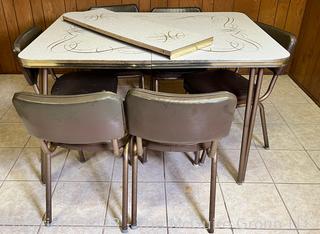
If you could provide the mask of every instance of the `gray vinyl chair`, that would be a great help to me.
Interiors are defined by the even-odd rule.
[[[134,89],[129,91],[126,97],[125,109],[127,118],[128,132],[133,138],[131,148],[137,150],[132,152],[131,156],[132,174],[132,206],[131,225],[133,228],[137,226],[137,183],[138,157],[143,155],[144,148],[159,151],[187,152],[204,150],[208,150],[211,160],[211,173],[209,221],[210,225],[209,232],[213,233],[214,229],[215,209],[216,183],[217,159],[217,145],[219,140],[228,135],[231,125],[236,105],[236,98],[233,94],[226,92],[222,92],[196,95],[180,94],[171,94],[139,89]]]
[[[41,174],[42,180],[46,185],[46,212],[45,223],[49,225],[52,221],[52,202],[51,179],[51,159],[53,152],[49,144],[54,148],[57,146],[69,149],[97,152],[98,151],[113,150],[115,155],[120,155],[119,150],[124,147],[123,166],[123,185],[122,230],[127,230],[128,187],[128,138],[126,135],[125,122],[122,99],[117,94],[110,92],[100,92],[91,94],[56,96],[40,95],[29,93],[16,93],[13,98],[13,104],[22,120],[29,133],[33,136],[41,140],[41,147],[44,152],[44,162],[41,163]]]
[[[139,9],[137,5],[135,4],[124,4],[122,5],[110,5],[104,6],[106,5],[98,6],[94,6],[89,8],[89,10],[93,10],[97,9],[104,8],[111,11],[118,12],[139,12]]]
[[[90,93],[102,91],[106,91],[117,92],[117,86],[118,82],[117,78],[114,74],[101,71],[97,70],[91,71],[84,71],[70,72],[63,75],[56,79],[51,90],[51,95],[72,95]],[[13,52],[16,56],[19,62],[18,54],[34,40],[42,33],[41,27],[33,26],[18,36],[14,43],[13,48]],[[35,92],[39,94],[38,80],[39,68],[28,68],[21,66],[21,69],[28,84],[32,86]]]
[[[94,6],[89,8],[89,10],[94,10],[103,8],[111,11],[118,12],[129,12],[133,13],[135,12],[139,12],[139,9],[137,5],[135,4],[124,4],[122,5],[115,5],[103,6],[105,5],[99,6]],[[144,89],[145,87],[144,75],[143,73],[139,71],[135,71],[129,70],[130,71],[120,70],[113,70],[113,71],[119,79],[120,78],[139,78],[139,87]]]
[[[72,95],[92,93],[96,92],[105,91],[110,91],[116,93],[117,89],[118,80],[116,75],[111,72],[101,70],[83,71],[79,71],[66,73],[61,76],[57,78],[51,69],[51,74],[56,78],[51,90],[51,95]],[[18,36],[14,43],[13,48],[13,53],[15,54],[18,61],[21,62],[18,56],[21,51],[26,47],[42,33],[42,28],[35,26],[33,26]],[[28,84],[33,87],[35,93],[39,94],[38,78],[39,70],[38,68],[28,68],[21,66],[21,69]],[[80,157],[80,161],[82,162],[86,161],[83,152],[79,151]]]
[[[218,70],[209,70],[207,71],[183,75],[184,83],[184,87],[187,92],[191,94],[210,93],[220,91],[227,91],[237,95],[237,106],[242,107],[246,105],[246,100],[248,91],[249,81],[237,72],[225,69],[220,69]],[[260,118],[261,118],[262,127],[264,142],[264,147],[268,150],[269,144],[264,106],[262,102],[270,96],[275,85],[279,75],[283,74],[287,66],[283,66],[278,68],[269,68],[273,74],[273,76],[267,90],[259,99]],[[257,23],[262,29],[281,45],[292,54],[296,44],[296,37],[290,33],[269,25],[261,23]]]
[[[162,80],[175,80],[180,79],[181,75],[194,71],[193,69],[172,69],[168,70],[156,70],[152,71],[151,78],[151,89],[155,91],[159,91],[159,81]],[[201,9],[197,7],[179,7],[165,8],[159,7],[161,8],[153,8],[152,11],[154,13],[176,13],[201,12]]]
[[[197,7],[157,7],[152,9],[152,12],[159,13],[179,13],[196,12],[201,12],[201,9]]]

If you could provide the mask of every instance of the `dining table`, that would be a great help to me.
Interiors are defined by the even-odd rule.
[[[40,69],[39,78],[41,93],[48,94],[48,70],[59,68],[86,69],[137,69],[147,71],[166,69],[184,69],[243,68],[249,69],[249,84],[244,118],[237,183],[244,183],[250,148],[263,78],[264,69],[284,66],[289,61],[290,53],[280,45],[245,14],[236,12],[164,13],[144,13],[114,13],[126,16],[135,17],[140,20],[153,22],[159,24],[172,25],[180,30],[172,31],[166,31],[154,35],[154,39],[159,41],[174,40],[178,41],[185,36],[184,32],[191,31],[213,37],[212,45],[183,56],[174,59],[140,48],[80,27],[65,21],[60,17],[18,55],[23,67]],[[152,30],[152,28],[137,27],[137,30]],[[96,16],[92,13],[92,17],[103,17],[103,15]]]

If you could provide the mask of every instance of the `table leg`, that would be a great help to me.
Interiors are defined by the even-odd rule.
[[[39,74],[39,86],[38,84],[39,89],[39,91],[38,89],[39,94],[47,95],[48,93],[48,70],[46,69],[40,69]],[[43,166],[44,161],[42,159],[41,162],[41,168],[43,168],[44,164]],[[41,146],[40,151],[41,149],[41,155],[44,154],[45,154]],[[43,180],[42,176],[41,179]]]
[[[40,69],[39,76],[39,84],[40,94],[47,95],[48,93],[48,69],[44,68],[45,69]]]
[[[245,114],[243,130],[242,142],[240,155],[240,159],[237,183],[240,184],[244,182],[246,171],[252,136],[253,130],[255,123],[256,112],[257,110],[262,82],[263,74],[263,69],[259,69],[256,81],[255,83],[255,69],[251,69],[250,73],[249,84],[248,94],[247,98]]]

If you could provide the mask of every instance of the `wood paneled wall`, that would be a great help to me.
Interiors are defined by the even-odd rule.
[[[301,33],[301,40],[299,40],[297,46],[295,56],[293,60],[290,72],[291,77],[297,82],[300,87],[304,89],[313,99],[320,107],[320,48],[319,44],[320,38],[320,23],[319,19],[320,5],[320,0],[308,0],[307,7],[306,5],[305,15],[302,22]]]
[[[257,20],[263,22],[285,29],[298,35],[300,30],[301,21],[303,16],[306,0],[0,0],[0,73],[13,73],[18,72],[18,66],[11,51],[11,48],[16,37],[30,26],[35,24],[45,28],[53,22],[58,16],[67,11],[85,10],[94,5],[103,5],[126,4],[133,3],[139,5],[140,11],[148,11],[155,7],[176,7],[195,6],[199,7],[204,11],[236,11],[243,12],[250,16],[253,20]]]

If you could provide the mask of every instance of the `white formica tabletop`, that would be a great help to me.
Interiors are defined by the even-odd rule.
[[[212,12],[208,13],[116,13],[114,14],[129,15],[144,20],[173,25],[182,32],[164,32],[155,36],[158,41],[177,40],[183,36],[184,31],[191,31],[214,37],[212,45],[187,55],[171,60],[166,57],[104,36],[63,21],[61,17],[57,20],[35,40],[18,55],[24,67],[48,68],[52,67],[89,68],[141,68],[145,69],[160,68],[210,68],[233,67],[245,67],[249,68],[256,67],[279,67],[286,63],[290,54],[250,19],[245,14],[233,12]],[[140,30],[152,30],[152,28],[142,28]]]

